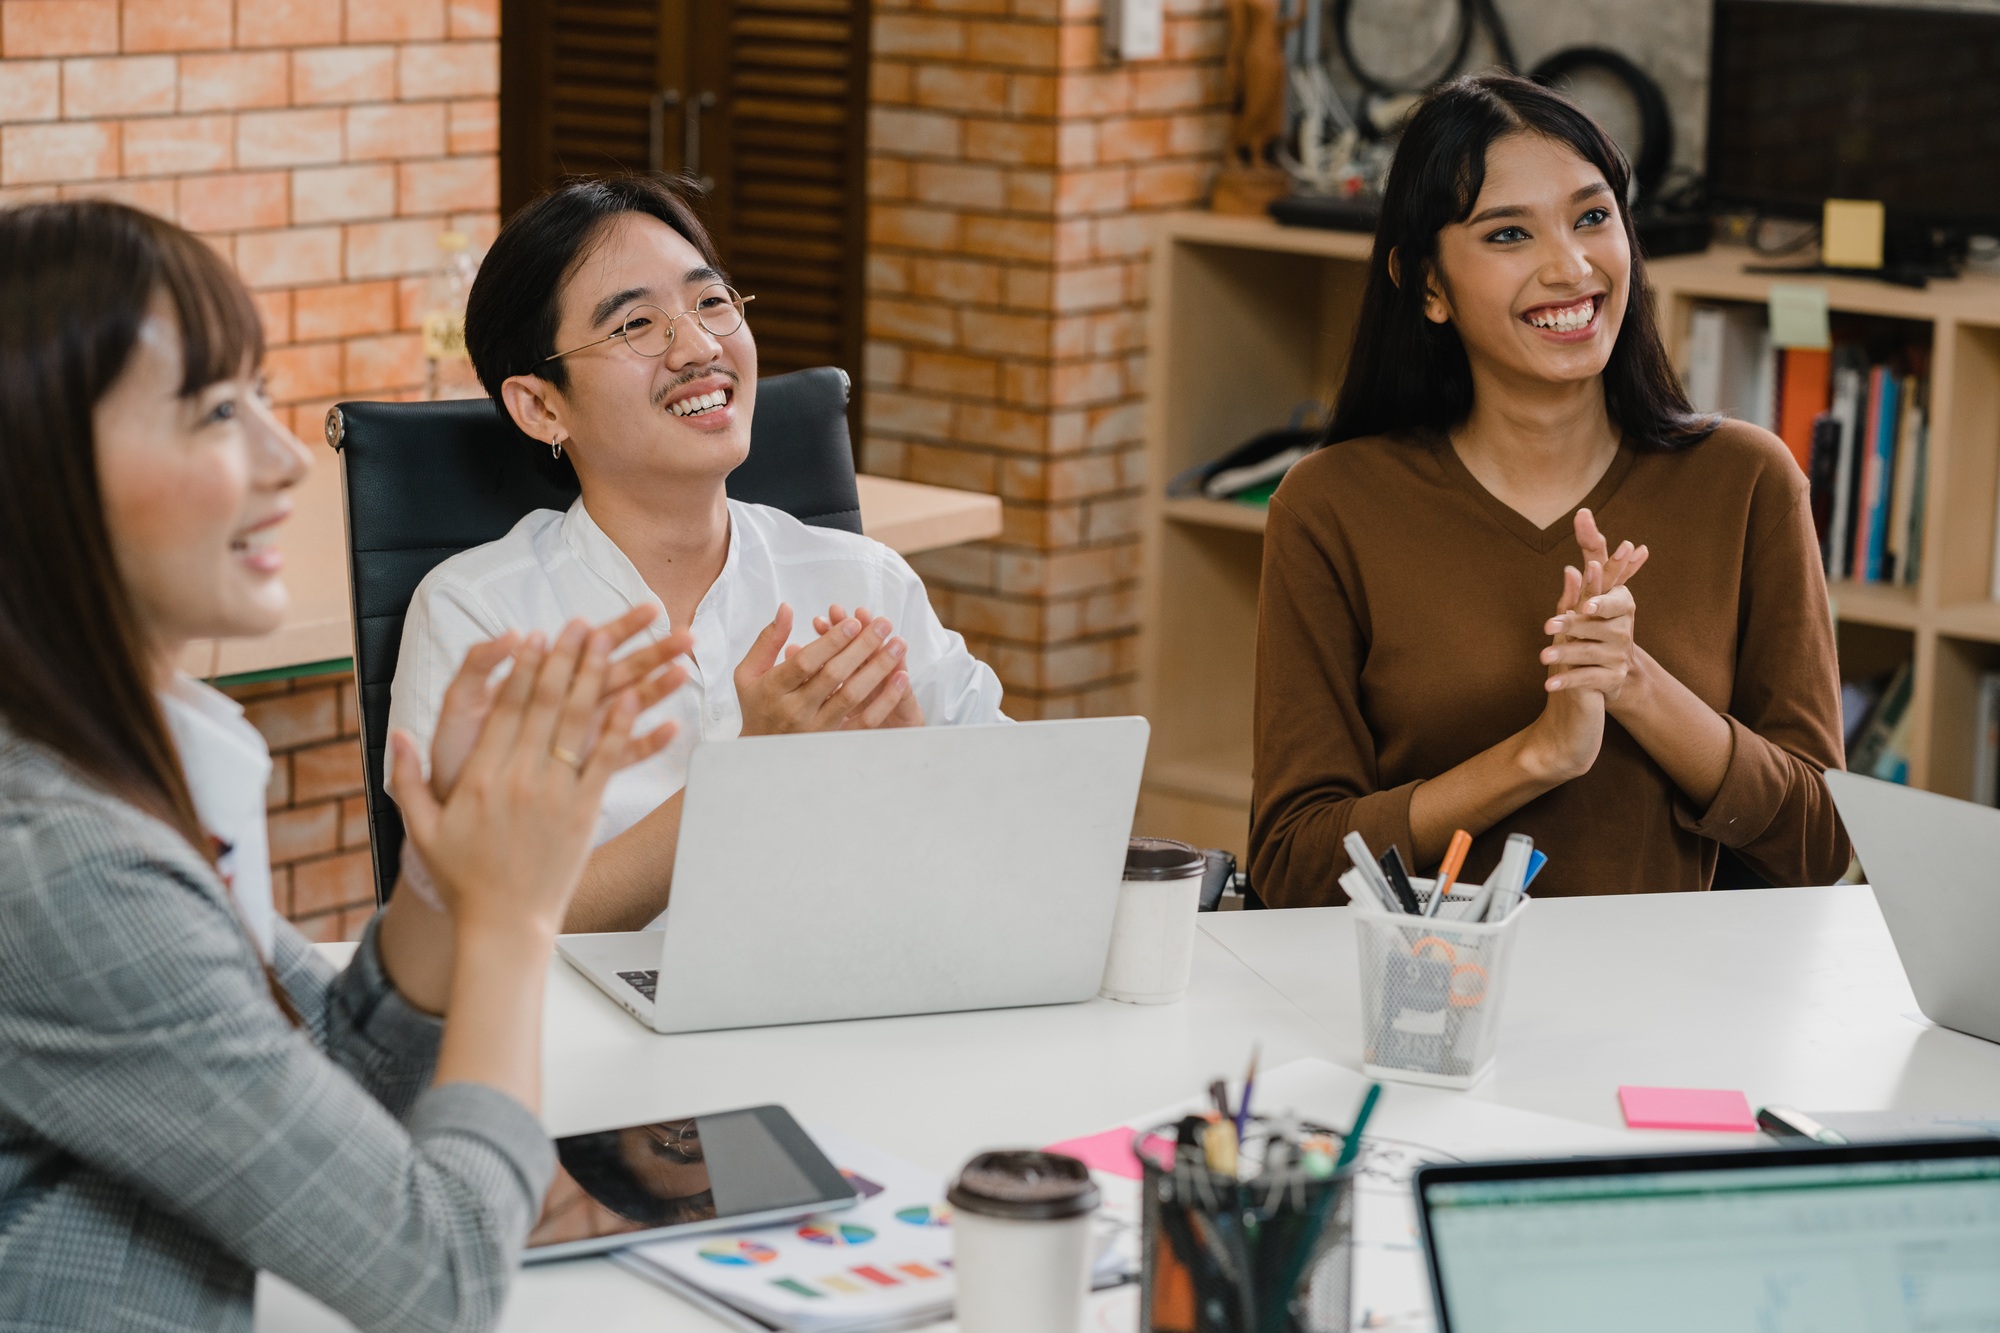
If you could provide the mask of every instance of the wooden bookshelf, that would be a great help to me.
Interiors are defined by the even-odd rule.
[[[1263,510],[1230,502],[1165,498],[1163,480],[1284,422],[1301,400],[1331,401],[1343,371],[1372,240],[1364,235],[1280,227],[1263,219],[1181,212],[1161,219],[1151,270],[1145,609],[1140,703],[1154,728],[1137,828],[1243,853],[1247,848],[1256,603],[1262,552]],[[2000,277],[1974,276],[1915,290],[1853,279],[1803,278],[1826,286],[1833,311],[1927,323],[1931,335],[1930,455],[1920,579],[1915,587],[1841,583],[1829,590],[1844,676],[1880,675],[1911,659],[1915,674],[1910,772],[1912,784],[1962,798],[1971,795],[1975,695],[1980,672],[2000,668],[2000,604],[1992,600],[1996,503],[2000,503]],[[1694,306],[1712,302],[1764,303],[1773,276],[1744,273],[1747,252],[1721,248],[1649,264],[1666,337],[1678,362]]]

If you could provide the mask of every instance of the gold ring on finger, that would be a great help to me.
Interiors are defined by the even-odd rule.
[[[551,751],[552,756],[574,769],[580,771],[583,766],[582,758],[566,748],[559,746],[552,746]]]

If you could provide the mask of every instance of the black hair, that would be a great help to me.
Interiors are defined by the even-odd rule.
[[[535,373],[559,389],[567,386],[564,362],[550,360],[560,319],[559,299],[563,286],[604,226],[620,214],[635,213],[654,217],[689,241],[711,267],[722,270],[715,244],[687,200],[700,192],[691,182],[655,173],[568,180],[526,205],[505,224],[482,263],[466,300],[465,339],[475,372],[497,407],[503,382],[514,376]]]
[[[1534,133],[1565,145],[1602,172],[1616,199],[1615,209],[1632,252],[1626,313],[1603,374],[1606,408],[1626,444],[1638,451],[1659,452],[1689,448],[1711,435],[1721,419],[1694,411],[1666,354],[1655,319],[1655,303],[1628,208],[1630,168],[1615,142],[1580,108],[1551,89],[1517,76],[1490,74],[1457,79],[1432,91],[1412,113],[1389,175],[1348,367],[1325,438],[1326,443],[1374,435],[1436,436],[1465,421],[1473,404],[1470,363],[1455,327],[1431,322],[1425,315],[1427,281],[1435,271],[1438,235],[1444,226],[1468,219],[1483,186],[1488,151],[1495,142],[1513,134]]]
[[[712,1219],[717,1215],[712,1189],[681,1197],[662,1197],[639,1179],[624,1157],[624,1135],[630,1131],[612,1130],[555,1139],[558,1160],[580,1188],[594,1200],[626,1220],[654,1227]]]

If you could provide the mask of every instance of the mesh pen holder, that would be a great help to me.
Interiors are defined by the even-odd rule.
[[[1500,1010],[1515,931],[1533,900],[1524,898],[1500,923],[1483,923],[1449,919],[1457,904],[1469,904],[1476,887],[1448,894],[1436,917],[1423,918],[1385,912],[1376,904],[1354,900],[1364,1042],[1364,1072],[1373,1077],[1450,1088],[1470,1088],[1489,1072],[1495,1059]],[[1413,880],[1420,898],[1428,905],[1431,881]]]
[[[1353,1168],[1316,1180],[1293,1168],[1281,1181],[1236,1179],[1174,1152],[1175,1125],[1166,1125],[1140,1137],[1134,1146],[1141,1164],[1143,1220],[1140,1333],[1349,1333],[1352,1306]],[[1253,1117],[1243,1147],[1248,1159],[1260,1160],[1270,1123]],[[1306,1135],[1340,1136],[1314,1126],[1304,1126]]]

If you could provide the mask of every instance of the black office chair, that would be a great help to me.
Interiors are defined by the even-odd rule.
[[[495,540],[535,508],[567,509],[580,491],[571,464],[520,431],[489,399],[415,403],[347,402],[328,411],[326,439],[342,456],[358,693],[362,719],[366,805],[379,903],[387,900],[395,882],[404,828],[382,785],[391,691],[407,604],[431,568],[461,551]],[[846,410],[850,382],[844,371],[827,366],[774,376],[758,382],[749,458],[726,481],[731,498],[781,508],[808,524],[860,533],[860,510]]]

